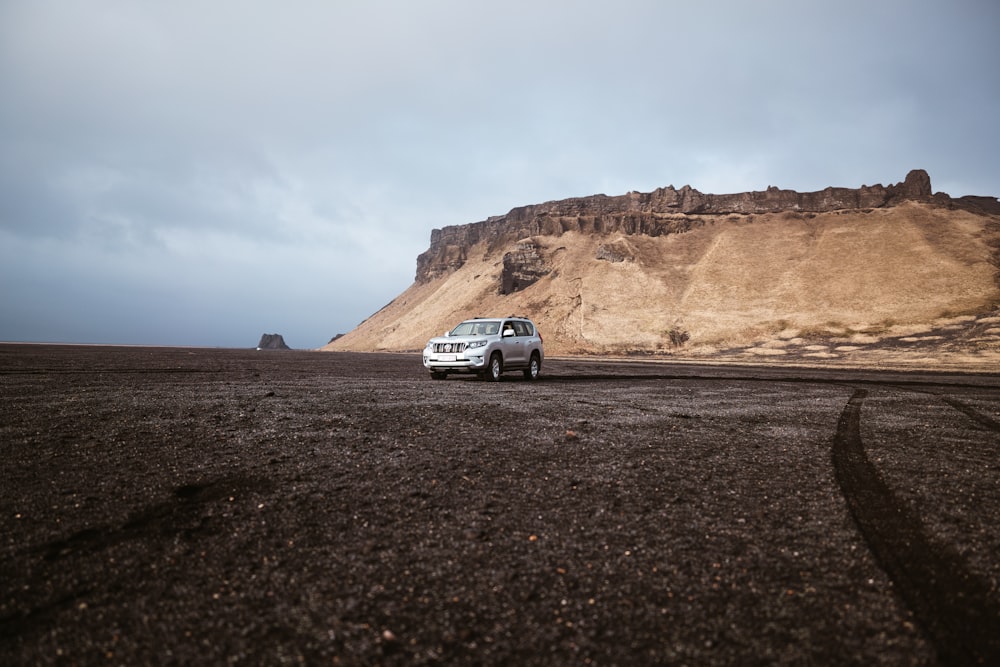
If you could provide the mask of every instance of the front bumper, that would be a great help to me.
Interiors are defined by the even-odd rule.
[[[485,368],[486,362],[483,354],[461,352],[459,353],[445,354],[425,351],[423,355],[423,366],[433,372],[479,372]]]

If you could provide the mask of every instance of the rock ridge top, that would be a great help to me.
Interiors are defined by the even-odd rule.
[[[430,247],[417,258],[416,283],[424,283],[460,268],[468,258],[468,252],[477,242],[486,241],[490,250],[533,236],[559,236],[568,231],[605,235],[614,233],[655,236],[684,232],[703,225],[709,216],[762,214],[787,212],[818,213],[855,209],[870,209],[892,207],[907,201],[916,201],[949,208],[964,208],[979,212],[1000,213],[1000,204],[995,197],[965,197],[954,199],[944,193],[932,193],[930,175],[923,169],[914,169],[899,183],[886,186],[878,184],[856,188],[828,187],[819,191],[802,193],[770,186],[766,190],[727,194],[705,194],[687,185],[677,189],[670,186],[647,193],[633,192],[618,196],[597,195],[559,200],[513,208],[505,215],[490,217],[483,221],[431,230]]]

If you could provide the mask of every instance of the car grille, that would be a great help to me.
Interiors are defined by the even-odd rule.
[[[438,343],[434,345],[434,352],[439,353],[444,353],[461,352],[465,350],[466,344],[463,342],[458,342],[454,343]]]

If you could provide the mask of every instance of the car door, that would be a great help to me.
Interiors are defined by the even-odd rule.
[[[505,366],[507,367],[523,365],[525,362],[524,342],[525,338],[517,335],[515,324],[520,324],[506,319],[502,324],[501,329],[502,352]],[[510,330],[511,334],[505,333]]]
[[[523,364],[527,367],[535,341],[533,327],[528,322],[521,320],[515,320],[513,324],[518,339],[520,343],[519,350]]]
[[[541,343],[538,333],[531,322],[525,321],[521,323],[523,327],[523,334],[524,338],[522,344],[524,357],[526,361],[530,359],[532,351],[540,351]],[[522,332],[518,332],[520,336]]]

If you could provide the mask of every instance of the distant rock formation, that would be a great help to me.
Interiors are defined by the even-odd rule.
[[[491,253],[515,243],[522,243],[505,258],[500,293],[507,294],[530,285],[546,272],[544,264],[524,240],[534,236],[558,236],[570,231],[606,235],[616,234],[658,236],[685,232],[704,225],[712,216],[731,215],[744,216],[784,212],[817,213],[851,209],[870,209],[892,207],[907,201],[917,201],[948,208],[963,208],[979,213],[1000,213],[1000,204],[994,197],[965,197],[954,199],[943,193],[932,194],[930,177],[925,170],[911,170],[903,182],[893,185],[863,185],[858,189],[832,187],[816,192],[803,193],[771,187],[764,191],[722,195],[704,194],[686,185],[679,189],[670,186],[647,193],[632,192],[619,196],[594,195],[514,208],[507,215],[491,217],[484,221],[432,230],[430,247],[417,258],[416,283],[425,283],[456,270],[465,264],[471,247],[484,240],[487,244],[486,252]],[[621,248],[605,247],[598,259],[615,262],[629,260],[628,253]]]
[[[290,350],[283,339],[283,336],[279,334],[270,334],[264,333],[261,337],[257,347],[258,350]]]

